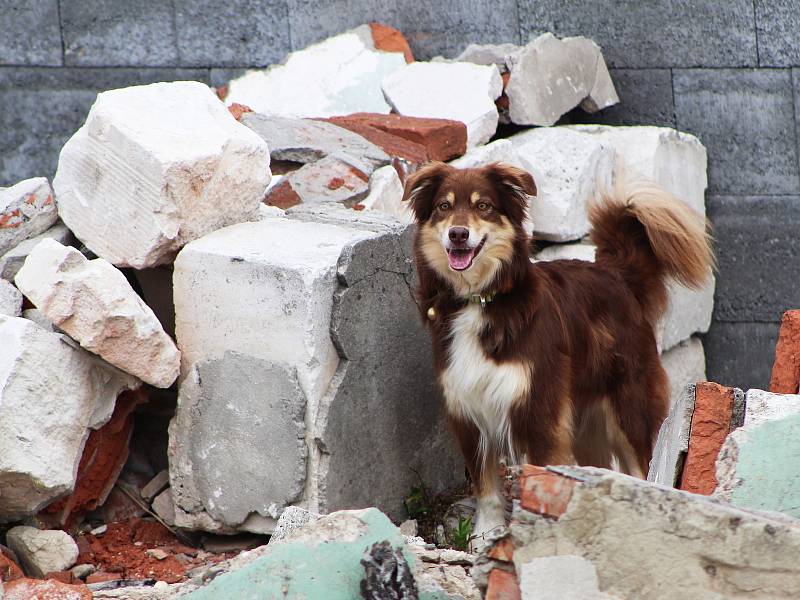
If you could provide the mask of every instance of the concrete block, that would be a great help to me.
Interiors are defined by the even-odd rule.
[[[182,245],[220,227],[245,220],[255,213],[270,178],[268,147],[261,138],[235,120],[206,85],[194,82],[175,82],[133,87],[100,94],[90,112],[85,125],[71,138],[62,151],[54,184],[61,218],[77,237],[97,254],[116,265],[142,268],[170,262]],[[129,222],[137,222],[136,229],[129,227]]]
[[[573,488],[571,499],[560,519],[525,511],[521,504],[515,503],[510,530],[514,549],[513,560],[517,573],[524,573],[525,565],[546,557],[578,556],[594,565],[600,592],[614,598],[641,598],[714,600],[740,595],[743,589],[757,589],[763,598],[788,598],[800,593],[800,570],[793,558],[795,548],[800,549],[800,527],[796,520],[739,509],[711,499],[683,492],[602,469],[551,467],[549,471],[569,481]],[[581,574],[590,571],[587,564],[581,563]]]
[[[156,66],[181,64],[176,43],[174,16],[174,7],[168,4],[148,2],[144,0],[121,2],[113,0],[100,0],[93,3],[89,11],[86,6],[74,3],[64,3],[60,11],[64,49],[64,60],[66,65],[99,67],[114,66]]]
[[[0,315],[15,317],[21,316],[22,312],[23,297],[21,292],[12,284],[5,280],[0,280]]]
[[[523,48],[513,43],[489,44],[477,44],[473,43],[467,45],[463,52],[455,57],[455,61],[468,62],[481,65],[495,65],[503,73],[508,72],[513,64],[514,60]]]
[[[268,205],[286,209],[301,203],[309,204],[324,203],[341,203],[351,208],[369,193],[369,180],[373,167],[371,163],[346,155],[331,155],[312,163],[309,163],[283,177],[279,183],[268,189],[263,201]]]
[[[376,51],[369,25],[362,26],[290,54],[283,63],[262,71],[252,71],[228,83],[227,104],[238,103],[245,104],[258,113],[288,117],[326,117],[364,111],[369,112],[388,113],[390,109],[381,91],[381,80],[406,64],[403,53]]]
[[[718,381],[730,386],[768,388],[775,345],[778,339],[779,323],[728,322],[712,321],[709,331],[703,338],[707,359],[707,374],[709,380]]]
[[[800,236],[796,235],[800,222],[800,196],[713,197],[709,198],[709,217],[713,224],[718,262],[718,278],[714,319],[718,321],[777,323],[785,311],[800,307],[800,262],[796,258],[800,253]],[[773,325],[772,344],[767,348],[762,346],[762,355],[752,354],[754,361],[745,371],[749,371],[760,365],[758,373],[764,373],[764,379],[747,384],[751,387],[767,388],[774,344],[777,339],[777,325]]]
[[[794,394],[800,392],[800,310],[790,310],[783,314],[778,341],[775,350],[775,359],[772,370],[769,389],[772,392],[788,394]]]
[[[75,564],[79,551],[77,544],[67,532],[59,530],[42,530],[28,526],[19,526],[11,528],[8,532],[6,540],[9,547],[17,556],[22,564],[27,574],[35,577],[44,578],[48,573],[67,570]]]
[[[4,254],[19,244],[30,238],[38,235],[45,231],[55,223],[58,217],[52,189],[46,178],[38,177],[22,181],[0,191],[0,254]]]
[[[0,396],[0,483],[4,491],[0,501],[0,521],[11,521],[30,515],[71,490],[89,428],[99,428],[110,418],[117,397],[122,390],[136,388],[139,381],[110,367],[83,350],[71,344],[66,337],[47,331],[27,319],[0,316],[0,335],[4,341],[0,354],[0,372],[4,373]]]
[[[767,511],[784,513],[796,519],[800,516],[800,474],[797,469],[800,452],[800,414],[796,409],[798,400],[797,396],[786,400],[796,406],[790,415],[786,410],[786,416],[757,420],[731,433],[722,448],[717,463],[717,477],[719,484],[714,493],[715,497],[739,507]]]
[[[222,357],[196,362],[181,385],[176,415],[170,425],[169,461],[171,490],[176,509],[175,524],[181,528],[214,530],[222,534],[240,530],[269,533],[273,530],[282,510],[288,505],[301,499],[306,477],[307,451],[304,428],[306,397],[300,387],[295,370],[284,365],[228,351]]]
[[[58,222],[42,233],[32,237],[18,244],[0,256],[0,278],[4,279],[8,281],[13,281],[14,277],[24,263],[27,257],[36,245],[44,239],[52,239],[63,245],[70,245],[74,240],[72,233],[63,223]]]
[[[268,0],[255,5],[249,0],[234,0],[222,3],[205,0],[179,0],[174,7],[175,35],[180,65],[203,67],[245,67],[264,66],[280,62],[290,49],[290,36],[287,1],[282,0]]]
[[[600,124],[629,126],[638,125],[645,125],[676,128],[674,101],[672,91],[672,75],[669,69],[619,69],[608,69],[616,91],[620,99],[619,103],[596,113],[590,114],[580,110],[575,110],[565,116],[565,120],[572,123]]]
[[[105,260],[99,258],[89,261],[77,249],[63,246],[54,240],[46,239],[34,248],[14,279],[20,290],[57,326],[88,350],[98,355],[113,365],[157,387],[166,388],[174,382],[179,372],[180,354],[171,339],[164,331],[152,310],[138,297],[122,273]]]
[[[494,162],[503,162],[521,168],[525,168],[525,164],[521,161],[513,143],[507,139],[499,139],[484,145],[479,146],[469,149],[467,153],[460,157],[450,161],[451,165],[458,168],[477,168],[485,166]]]
[[[599,46],[589,39],[581,37],[559,39],[547,32],[532,41],[513,57],[510,76],[505,91],[509,101],[509,114],[511,122],[526,125],[552,126],[565,113],[579,105],[587,112],[593,113],[615,104],[619,101]]]
[[[268,144],[271,160],[290,161],[304,163],[310,163],[331,155],[346,155],[362,161],[372,163],[375,167],[387,164],[390,158],[383,150],[360,136],[334,124],[307,119],[296,119],[252,113],[247,113],[242,116],[241,123],[254,131]]]
[[[596,568],[592,562],[580,556],[572,555],[559,555],[561,556],[542,557],[520,564],[519,571],[519,586],[522,600],[601,600],[601,596]]]
[[[636,0],[625,0],[612,3],[594,2],[588,5],[575,0],[521,0],[519,8],[521,34],[523,42],[548,31],[558,36],[585,35],[595,40],[602,47],[608,66],[633,68],[706,66],[713,67],[757,66],[756,38],[753,23],[753,5],[747,0],[734,0],[723,4],[712,0],[702,0],[691,4],[669,3],[643,3]]]
[[[680,489],[697,494],[710,495],[717,485],[715,463],[728,434],[741,425],[744,412],[744,399],[741,391],[736,388],[728,388],[712,382],[702,382],[695,387],[695,404],[691,423],[688,449],[679,485]]]
[[[286,508],[281,515],[273,533],[270,538],[269,543],[273,543],[288,539],[300,528],[321,518],[321,515],[306,510],[296,506],[292,506]]]
[[[756,425],[764,421],[775,420],[795,414],[800,414],[800,395],[773,393],[756,389],[751,389],[746,393],[745,403],[744,426]]]
[[[403,191],[403,185],[394,167],[389,165],[374,171],[369,181],[369,194],[359,203],[367,209],[373,210],[390,215],[405,223],[413,222],[413,214],[408,204],[402,201]]]
[[[59,66],[63,64],[59,26],[59,5],[57,0],[44,0],[36,3],[4,3],[0,16],[0,31],[4,32],[0,44],[0,65],[16,65]]]
[[[671,406],[668,416],[662,424],[655,444],[647,480],[656,483],[672,487],[678,487],[688,447],[692,417],[694,411],[696,388],[696,384],[688,384],[681,392],[676,401]]]
[[[686,386],[692,384],[706,380],[705,363],[705,355],[702,342],[697,337],[692,337],[663,352],[661,356],[662,365],[667,373],[670,387],[670,407],[677,402]]]
[[[502,81],[497,67],[454,62],[437,62],[423,63],[417,62],[405,66],[384,78],[382,88],[387,101],[397,113],[406,116],[443,118],[461,121],[467,125],[467,146],[471,147],[488,142],[497,129],[498,113],[494,101],[502,92]]]
[[[792,0],[773,2],[759,0],[754,3],[759,65],[766,67],[786,67],[800,65],[800,37],[798,33],[800,29],[800,13]]]
[[[77,68],[7,67],[0,70],[0,145],[5,149],[0,155],[0,185],[9,185],[25,178],[44,176],[51,178],[55,174],[59,154],[65,143],[83,123],[98,91],[161,81],[188,80],[207,81],[208,69],[181,69],[171,68],[159,69],[135,68],[91,69]]]
[[[794,109],[790,71],[786,70],[763,69],[759,70],[706,69],[674,70],[675,107],[678,127],[683,130],[691,131],[701,139],[709,151],[709,192],[716,194],[797,194],[800,189],[799,165],[794,132],[785,124],[793,119]]]
[[[537,186],[537,196],[529,201],[529,214],[533,234],[543,239],[555,241],[569,241],[579,239],[589,232],[589,224],[586,209],[589,198],[598,197],[601,190],[610,188],[612,184],[615,157],[614,149],[600,139],[569,128],[558,127],[532,129],[508,138],[512,143],[520,159],[533,176]]]

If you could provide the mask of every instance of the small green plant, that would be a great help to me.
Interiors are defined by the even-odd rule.
[[[428,515],[429,509],[427,499],[427,495],[423,486],[413,486],[410,493],[404,501],[405,508],[409,518],[412,519],[420,519]]]
[[[458,523],[456,528],[452,530],[451,537],[451,542],[454,548],[463,551],[468,551],[469,542],[471,541],[472,519],[468,517],[459,517]]]

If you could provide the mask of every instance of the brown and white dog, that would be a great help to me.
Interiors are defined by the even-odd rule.
[[[474,535],[479,537],[506,522],[497,464],[503,459],[514,465],[523,461],[539,465],[575,464],[610,467],[614,458],[623,472],[640,477],[646,475],[656,435],[668,409],[668,382],[658,356],[654,327],[667,306],[666,281],[670,276],[693,288],[702,285],[714,263],[704,219],[671,195],[651,183],[624,184],[590,208],[591,239],[597,248],[595,263],[575,260],[530,263],[530,240],[524,229],[528,197],[537,194],[532,175],[509,165],[495,164],[483,168],[459,170],[442,163],[432,163],[408,177],[403,198],[410,202],[418,224],[414,248],[419,276],[418,300],[432,337],[436,372],[445,398],[447,416],[465,459],[478,501]]]

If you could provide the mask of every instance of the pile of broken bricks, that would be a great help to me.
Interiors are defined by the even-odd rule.
[[[522,523],[536,528],[537,511],[517,507],[512,533],[473,566],[473,556],[434,546],[392,526],[405,518],[404,500],[421,479],[432,494],[463,486],[463,464],[442,422],[428,339],[414,303],[413,225],[401,200],[404,176],[431,159],[471,168],[502,160],[532,172],[540,192],[530,205],[528,230],[539,240],[530,259],[594,258],[588,235],[587,201],[609,187],[622,169],[654,180],[705,215],[706,150],[694,136],[657,127],[553,126],[562,115],[577,107],[592,113],[618,101],[598,46],[588,39],[541,36],[526,45],[470,46],[456,59],[416,62],[400,31],[371,23],[290,54],[282,64],[245,74],[217,91],[195,82],[162,83],[101,92],[82,127],[63,147],[54,181],[37,177],[0,190],[0,472],[0,521],[7,529],[0,564],[5,600],[49,593],[54,598],[235,597],[250,586],[291,586],[305,594],[303,575],[318,564],[335,564],[358,585],[379,585],[389,562],[421,598],[480,598],[479,587],[503,577],[525,590],[527,550]],[[657,479],[662,484],[709,493],[709,446],[691,441],[705,430],[726,433],[746,415],[741,393],[698,383],[706,379],[702,341],[712,316],[714,279],[697,292],[672,284],[668,312],[658,326],[658,342],[671,384],[673,408],[659,441]],[[575,493],[614,486],[645,496],[657,487],[612,474],[575,470],[545,472]],[[711,396],[729,398],[727,417],[702,416]],[[734,504],[747,493],[731,484],[726,497]],[[743,438],[721,454],[743,456]],[[522,489],[524,466],[510,489]],[[735,467],[724,481],[738,481]]]

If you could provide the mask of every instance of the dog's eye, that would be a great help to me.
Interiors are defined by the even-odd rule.
[[[449,201],[445,201],[441,203],[440,203],[438,207],[440,210],[445,211],[449,210],[451,207],[451,205]]]
[[[481,211],[485,211],[489,210],[490,206],[487,202],[480,202],[477,204],[477,208]]]

